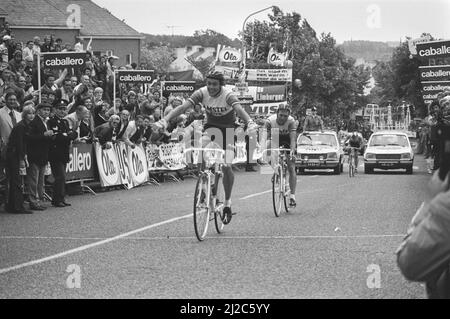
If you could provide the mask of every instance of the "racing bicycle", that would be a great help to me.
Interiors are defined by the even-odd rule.
[[[224,205],[224,192],[221,181],[223,177],[222,169],[225,151],[221,148],[215,148],[212,142],[205,148],[191,148],[192,151],[199,151],[200,156],[203,156],[202,168],[199,173],[194,195],[193,211],[194,227],[196,237],[200,242],[205,239],[208,229],[209,222],[214,220],[216,230],[219,234],[223,232],[224,226],[224,215],[223,211]]]
[[[348,158],[349,166],[349,176],[350,178],[355,176],[355,169],[356,169],[355,165],[355,161],[354,157],[359,155],[355,151],[359,148],[352,147],[348,147],[350,150]]]
[[[278,153],[278,156],[272,156],[272,159],[276,159],[276,163],[273,167],[274,172],[271,179],[272,185],[272,194],[274,213],[276,217],[279,217],[281,213],[283,204],[284,204],[285,213],[289,212],[290,207],[289,202],[289,198],[290,190],[289,185],[286,178],[287,170],[287,159],[289,155],[290,149],[284,148],[275,148],[271,149],[267,149],[263,152],[271,152]]]

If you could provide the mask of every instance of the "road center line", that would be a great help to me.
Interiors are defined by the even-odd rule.
[[[86,250],[94,247],[109,243],[123,238],[141,232],[160,226],[174,222],[179,220],[187,218],[192,216],[192,214],[188,214],[183,216],[174,218],[154,224],[149,225],[135,230],[131,231],[109,238],[96,242],[73,249],[60,253],[43,258],[20,264],[11,267],[0,269],[0,274],[2,274],[23,268],[34,265],[66,256],[72,254]]]

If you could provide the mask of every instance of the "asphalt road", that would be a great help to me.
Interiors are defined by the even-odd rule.
[[[342,175],[312,171],[298,176],[296,209],[277,218],[273,213],[270,189],[270,175],[258,173],[237,172],[233,197],[233,209],[237,213],[222,235],[216,234],[212,223],[205,242],[198,242],[194,234],[192,215],[192,195],[195,184],[195,178],[188,178],[179,183],[167,182],[159,186],[144,186],[129,190],[118,190],[100,193],[95,196],[88,194],[70,197],[71,207],[50,209],[30,215],[0,214],[0,298],[357,298],[425,298],[424,288],[421,284],[408,282],[402,276],[396,265],[395,251],[403,238],[410,220],[422,201],[427,199],[426,185],[430,177],[425,171],[425,162],[421,156],[416,156],[414,175],[391,171],[365,175],[361,166],[355,179],[348,178],[346,166]]]

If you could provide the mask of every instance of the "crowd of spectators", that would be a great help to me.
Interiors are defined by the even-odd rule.
[[[99,142],[102,147],[110,148],[115,141],[122,141],[133,148],[139,144],[145,145],[149,143],[158,145],[180,140],[185,130],[194,125],[196,121],[204,119],[204,109],[200,104],[191,111],[172,121],[165,132],[152,131],[152,123],[160,119],[162,115],[182,104],[187,99],[187,95],[161,96],[161,82],[165,77],[157,75],[155,81],[150,84],[135,84],[114,83],[113,70],[135,70],[145,68],[143,64],[138,68],[136,63],[123,66],[116,66],[117,56],[95,56],[82,39],[77,39],[75,44],[62,44],[62,40],[50,35],[44,36],[43,41],[37,36],[27,42],[25,46],[15,40],[7,24],[0,31],[0,182],[6,186],[5,210],[11,213],[31,213],[31,210],[44,210],[44,185],[49,166],[54,178],[52,193],[52,205],[58,207],[70,206],[65,199],[65,167],[69,159],[69,148],[71,143],[86,143]],[[39,59],[40,53],[51,52],[78,52],[86,52],[86,66],[81,70],[66,69],[60,70],[47,69]],[[25,194],[30,210],[23,206],[24,198],[20,194]],[[39,92],[38,65],[41,69],[41,86]],[[9,137],[17,127],[14,138]],[[112,95],[116,84],[116,96]]]

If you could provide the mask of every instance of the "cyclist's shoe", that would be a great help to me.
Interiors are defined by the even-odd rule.
[[[290,198],[289,202],[289,206],[292,207],[296,207],[296,202],[294,198]]]
[[[223,209],[223,224],[227,225],[228,224],[230,223],[232,216],[232,214],[231,207],[229,207],[225,206]]]

